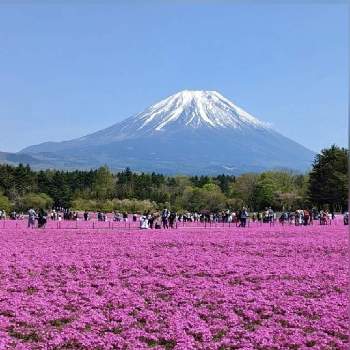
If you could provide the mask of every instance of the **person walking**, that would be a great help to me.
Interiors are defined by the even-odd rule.
[[[239,227],[246,227],[247,219],[249,215],[247,210],[244,206],[242,210],[240,213],[240,223]]]
[[[154,214],[150,214],[149,212],[148,217],[148,221],[150,230],[151,229],[153,229],[155,217]]]
[[[30,208],[32,209],[29,209],[28,214],[28,228],[34,228],[35,226],[35,221],[37,217],[37,215],[34,209]]]
[[[122,217],[123,215],[123,221],[126,222],[128,221],[128,213],[127,212],[123,212]]]
[[[169,227],[168,222],[169,214],[169,210],[166,208],[164,208],[162,212],[162,223],[163,229],[168,229]]]
[[[270,224],[270,225],[274,224],[274,212],[272,208],[270,206],[268,209],[268,221]]]
[[[47,214],[44,209],[41,208],[39,211],[38,218],[38,228],[45,228],[47,221]]]
[[[140,218],[140,229],[148,229],[149,227],[148,217],[146,213],[144,213]]]
[[[304,221],[303,219],[304,226],[305,226],[309,225],[310,221],[310,213],[308,209],[306,209],[303,211],[303,215]]]
[[[174,225],[176,222],[176,214],[175,212],[171,212],[169,218],[169,222],[170,228],[173,228],[171,229],[175,228]]]

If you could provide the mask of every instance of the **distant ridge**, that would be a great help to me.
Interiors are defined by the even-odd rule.
[[[35,166],[39,164],[40,160],[32,156],[27,154],[17,153],[1,152],[0,150],[0,163],[4,163],[11,164],[15,165],[20,163],[25,164],[31,164]]]

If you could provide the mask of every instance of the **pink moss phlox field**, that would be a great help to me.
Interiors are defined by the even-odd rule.
[[[237,228],[233,227],[206,229],[187,228],[166,231],[88,230],[81,229],[69,230],[48,229],[44,230],[2,229],[0,251],[0,349],[167,349],[206,349],[211,350],[246,349],[348,349],[347,280],[347,229],[340,224],[329,226],[298,227],[290,226]]]

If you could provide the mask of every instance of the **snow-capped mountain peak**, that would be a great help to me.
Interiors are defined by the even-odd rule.
[[[175,127],[184,127],[201,128],[205,127],[216,128],[242,128],[246,127],[263,128],[269,128],[268,124],[260,121],[233,103],[216,91],[207,91],[185,90],[173,95],[153,105],[140,114],[126,120],[130,122],[139,131],[160,131]]]
[[[257,172],[270,169],[287,168],[305,171],[311,164],[314,154],[304,147],[280,134],[233,103],[216,91],[190,91],[186,90],[177,93],[151,106],[143,112],[126,119],[107,128],[79,138],[62,142],[49,142],[28,147],[21,152],[30,155],[48,167],[90,168],[106,164],[113,169],[122,169],[126,167],[141,171],[154,171],[166,174],[218,174],[225,173],[236,174],[244,172]]]

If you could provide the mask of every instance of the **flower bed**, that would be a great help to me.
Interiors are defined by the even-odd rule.
[[[40,230],[2,229],[0,251],[0,349],[211,349],[348,349],[347,281],[348,277],[347,242],[346,228],[342,224],[324,227],[270,227],[193,229],[145,231],[102,230],[94,231],[54,229]]]

